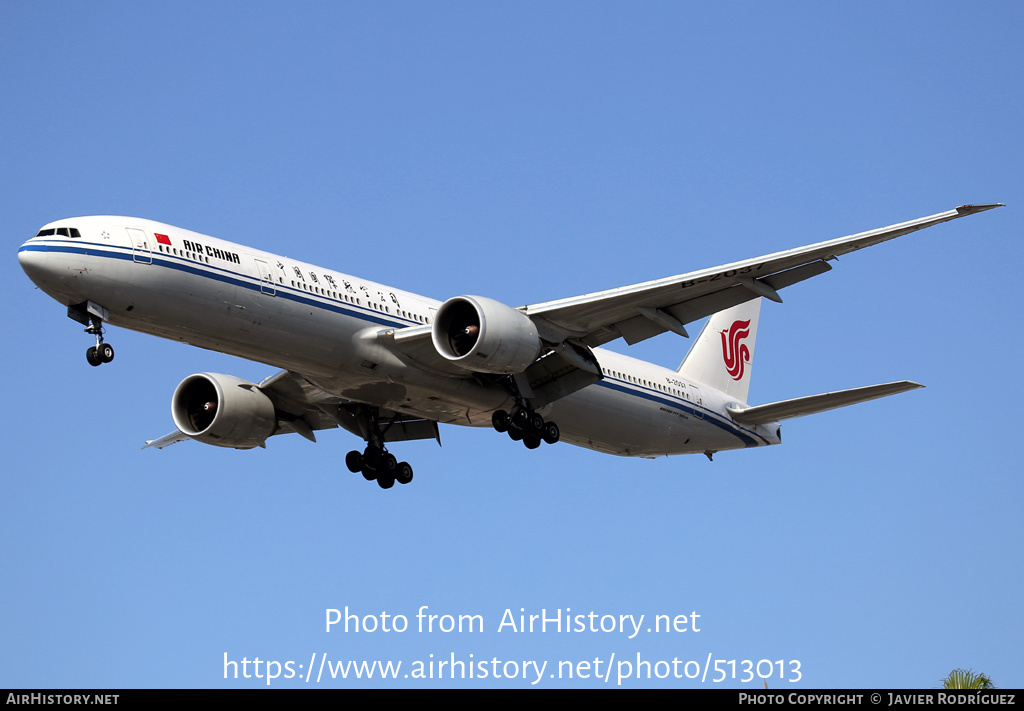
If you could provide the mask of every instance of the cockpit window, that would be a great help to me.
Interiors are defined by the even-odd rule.
[[[80,239],[81,235],[78,229],[73,227],[63,227],[59,228],[49,228],[40,230],[35,237],[54,236],[54,235]]]

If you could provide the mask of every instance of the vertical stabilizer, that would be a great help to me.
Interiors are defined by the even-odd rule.
[[[696,383],[713,388],[746,403],[748,395],[759,314],[762,298],[755,299],[712,315],[678,369],[681,376]]]

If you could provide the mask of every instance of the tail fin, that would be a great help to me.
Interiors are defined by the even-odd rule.
[[[720,391],[743,402],[747,402],[761,298],[757,298],[712,315],[678,369],[679,374],[684,378]]]

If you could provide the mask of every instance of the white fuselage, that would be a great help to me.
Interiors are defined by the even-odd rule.
[[[441,302],[334,271],[152,221],[121,217],[83,217],[57,221],[42,228],[74,227],[80,236],[40,235],[23,244],[18,258],[29,277],[50,296],[68,306],[90,301],[107,309],[105,319],[111,324],[230,354],[302,374],[326,392],[351,400],[449,424],[489,427],[493,411],[512,405],[509,394],[455,365],[444,367],[423,363],[381,344],[380,332],[430,324]],[[563,441],[607,453],[644,457],[725,450],[779,443],[777,424],[744,426],[733,421],[725,408],[736,401],[715,390],[681,378],[678,372],[602,349],[593,349],[604,379],[542,409],[543,416],[558,423]]]

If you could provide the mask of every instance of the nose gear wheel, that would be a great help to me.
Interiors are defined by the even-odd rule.
[[[95,316],[90,316],[90,324],[84,331],[95,336],[96,340],[96,345],[88,348],[86,354],[87,362],[94,367],[102,364],[111,362],[114,358],[114,350],[112,346],[104,342],[103,337],[103,330],[102,320]]]

